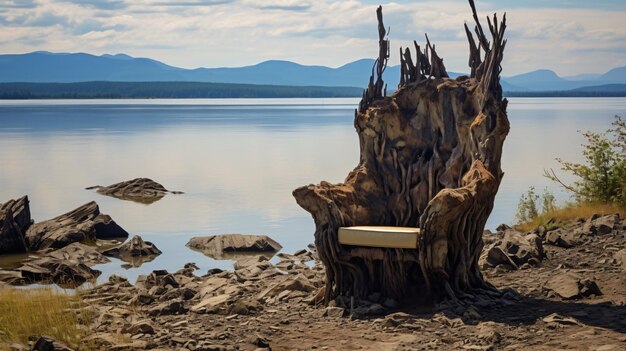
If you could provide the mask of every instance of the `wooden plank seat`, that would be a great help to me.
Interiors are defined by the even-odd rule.
[[[353,226],[349,227],[340,227],[338,230],[338,237],[339,243],[345,245],[384,248],[417,249],[419,239],[420,229],[415,227],[376,226]]]

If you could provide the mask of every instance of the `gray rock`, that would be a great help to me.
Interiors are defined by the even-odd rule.
[[[119,199],[126,200],[148,204],[158,201],[168,193],[177,194],[183,193],[179,191],[169,191],[162,185],[148,178],[138,178],[118,183],[107,186],[92,186],[85,189],[90,190],[95,189],[98,193],[114,197]]]
[[[0,269],[0,282],[6,283],[12,285],[22,285],[26,283],[23,278],[21,273],[19,271],[5,270]],[[1,285],[0,285],[1,288],[3,286]]]
[[[489,266],[494,267],[499,265],[503,265],[513,269],[517,269],[525,263],[536,264],[544,258],[545,254],[541,240],[536,234],[523,235],[522,233],[512,230],[507,230],[504,234],[502,240],[495,242],[485,249],[481,255],[480,262],[481,266]]]
[[[495,229],[498,231],[504,231],[511,230],[512,228],[506,224],[501,224]]]
[[[28,262],[16,269],[21,275],[24,280],[29,283],[54,283],[65,288],[75,288],[87,282],[95,282],[96,278],[101,274],[101,271],[92,269],[87,265],[75,260],[67,260],[50,257],[45,257],[32,261]]]
[[[315,286],[309,281],[309,279],[302,274],[299,274],[294,277],[286,277],[281,281],[261,292],[256,297],[261,300],[269,297],[273,297],[278,295],[282,292],[287,290],[292,291],[298,291],[311,292],[315,290]]]
[[[154,257],[159,255],[162,253],[153,243],[145,241],[139,236],[135,235],[130,240],[123,244],[103,251],[102,253],[107,256],[117,257],[125,261],[132,261],[133,258],[140,257]]]
[[[571,242],[570,241],[566,239],[561,230],[553,230],[555,231],[551,231],[546,234],[545,239],[546,243],[551,245],[565,248],[569,248],[573,246]]]
[[[49,252],[46,256],[64,261],[73,261],[83,263],[88,266],[99,264],[110,263],[109,259],[97,251],[92,247],[81,243],[75,242],[63,248]]]
[[[617,229],[617,225],[620,221],[619,214],[615,214],[613,215],[609,215],[601,216],[595,215],[591,217],[587,220],[583,226],[582,231],[583,234],[592,235],[602,235],[611,233],[613,230]]]
[[[217,259],[222,259],[229,253],[262,252],[275,252],[281,249],[282,246],[267,236],[261,235],[223,234],[225,235],[219,235],[199,237],[193,237],[187,244],[188,247],[199,251],[210,257]]]
[[[343,308],[339,307],[326,307],[322,315],[324,317],[336,318],[340,318],[344,316],[345,311]]]
[[[499,243],[495,243],[486,249],[486,255],[481,255],[481,265],[486,264],[491,267],[495,267],[499,265],[506,265],[514,269],[518,268],[516,264],[498,244]]]
[[[45,336],[41,336],[35,343],[32,348],[32,351],[74,351],[70,348],[65,344],[50,337]]]
[[[368,307],[367,311],[367,315],[372,316],[377,316],[384,315],[386,312],[385,306],[384,308],[383,305],[376,303],[375,303]]]
[[[187,312],[187,309],[178,301],[167,301],[169,302],[164,302],[148,310],[148,315],[153,316],[171,315],[178,314],[182,314]]]
[[[97,239],[110,239],[115,238],[128,237],[128,233],[113,221],[109,216],[100,213],[98,205],[94,202],[90,202],[72,211],[52,219],[31,225],[26,232],[26,240],[31,250],[39,250],[49,248],[61,248],[75,242],[79,242],[88,240],[93,241]]]
[[[243,281],[250,280],[255,281],[271,277],[279,274],[274,265],[270,263],[267,257],[259,255],[260,256],[247,257],[238,259],[234,264],[235,274],[239,281]]]
[[[122,333],[129,333],[133,335],[140,333],[145,334],[155,334],[155,330],[154,327],[150,321],[151,320],[141,320],[134,323],[133,323],[128,327],[123,329]]]
[[[156,270],[145,276],[139,276],[136,281],[135,285],[139,290],[149,291],[153,288],[161,288],[161,290],[165,290],[168,288],[176,288],[180,287],[178,280],[173,275],[169,273],[165,270]]]
[[[622,249],[615,253],[614,257],[617,263],[620,264],[623,271],[626,271],[626,249]]]
[[[14,200],[10,200],[4,204],[0,204],[0,255],[5,254],[22,253],[27,252],[28,248],[25,239],[25,232],[32,223],[29,206],[29,201],[27,196]]]
[[[594,295],[598,296],[602,294],[595,281],[588,279],[584,279],[577,275],[570,273],[560,274],[551,277],[544,286],[544,290],[552,291],[564,299],[577,299]]]

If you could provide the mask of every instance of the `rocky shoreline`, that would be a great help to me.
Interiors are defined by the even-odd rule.
[[[277,262],[261,254],[237,258],[232,271],[212,270],[201,273],[193,262],[174,272],[156,270],[131,282],[113,275],[107,282],[82,292],[82,307],[94,316],[89,326],[91,343],[104,350],[311,350],[508,350],[535,349],[623,350],[626,346],[626,222],[616,214],[551,224],[523,234],[504,225],[495,233],[486,231],[483,236],[485,246],[480,261],[484,276],[500,291],[491,295],[467,295],[459,302],[444,301],[434,305],[404,304],[374,293],[365,300],[336,299],[327,307],[320,304],[323,293],[324,270],[312,245],[293,254],[279,253]],[[59,249],[49,246],[44,262],[26,263],[21,272],[35,275],[38,267],[44,267],[52,275],[51,282],[61,285],[68,282],[60,278],[93,275],[91,266],[109,259],[88,245],[74,242]],[[119,257],[132,257],[158,254],[156,247],[137,237],[103,253]],[[10,345],[15,350],[41,349],[62,351],[63,343],[41,340],[31,345]],[[223,249],[233,242],[254,243],[237,237],[217,240],[207,237],[195,240],[195,244],[215,242]],[[13,284],[26,283],[4,271],[0,271],[0,280]],[[258,248],[275,247],[272,239],[259,237]],[[36,344],[49,345],[44,348],[35,348]]]

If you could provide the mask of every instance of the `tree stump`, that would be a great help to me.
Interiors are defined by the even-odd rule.
[[[469,0],[475,22],[476,42],[471,31],[465,26],[470,48],[469,63],[472,75],[449,79],[442,60],[428,39],[423,52],[415,42],[416,58],[412,59],[410,50],[401,51],[401,83],[396,92],[389,96],[383,90],[382,76],[387,62],[389,44],[386,40],[381,7],[377,11],[379,34],[379,55],[354,121],[360,144],[360,162],[341,184],[322,183],[298,188],[292,192],[298,204],[312,214],[315,224],[315,244],[326,271],[325,303],[339,295],[364,297],[375,291],[400,300],[424,296],[436,299],[447,298],[455,300],[468,291],[494,288],[483,279],[477,261],[483,247],[482,234],[503,174],[500,165],[503,143],[510,128],[506,112],[507,100],[503,98],[499,78],[505,41],[506,16],[499,22],[495,14],[488,22],[491,42],[487,40],[477,16],[474,3]],[[417,249],[376,248],[341,245],[338,241],[338,228],[358,225],[421,227]]]

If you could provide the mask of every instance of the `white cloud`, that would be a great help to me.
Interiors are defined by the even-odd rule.
[[[269,59],[285,59],[307,64],[337,66],[361,58],[375,56],[377,38],[375,6],[362,1],[284,0],[190,0],[186,1],[152,0],[95,0],[86,2],[70,0],[41,0],[36,4],[28,1],[31,6],[18,7],[14,1],[0,1],[0,52],[10,53],[40,50],[74,52],[81,51],[97,54],[122,52],[135,56],[148,56],[170,64],[185,67],[234,66],[252,64]],[[626,32],[623,23],[626,18],[626,11],[566,8],[516,8],[508,10],[508,43],[504,64],[505,74],[513,74],[539,68],[551,68],[564,75],[585,72],[601,72],[618,65],[625,65]],[[398,45],[412,45],[413,38],[423,44],[425,31],[437,46],[449,70],[464,71],[467,61],[467,46],[462,22],[472,23],[470,9],[465,2],[448,1],[403,4],[393,3],[383,4],[386,25],[391,27],[392,63],[397,59]],[[501,13],[506,9],[482,8],[478,5],[482,17],[495,11]]]

